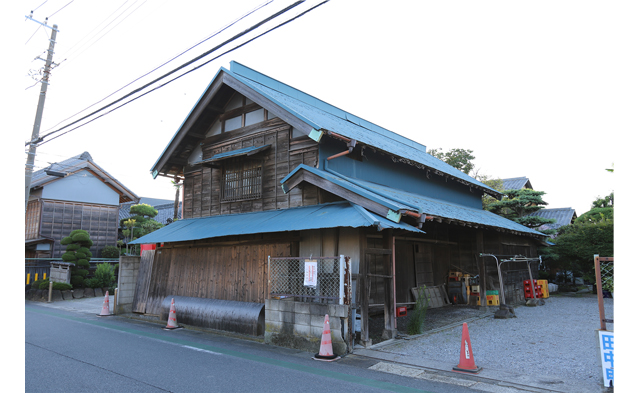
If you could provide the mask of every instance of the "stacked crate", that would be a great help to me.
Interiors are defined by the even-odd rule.
[[[535,279],[533,282],[533,286],[531,285],[531,281],[529,280],[525,280],[524,283],[524,287],[525,299],[536,298],[542,298],[542,289],[541,287]]]

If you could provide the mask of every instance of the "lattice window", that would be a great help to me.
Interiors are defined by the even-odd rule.
[[[255,160],[229,160],[224,166],[222,189],[222,202],[229,202],[261,198],[262,186],[262,162]]]

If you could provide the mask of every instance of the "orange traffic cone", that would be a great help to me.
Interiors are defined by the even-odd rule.
[[[102,309],[100,314],[96,315],[99,316],[110,316],[111,314],[109,311],[109,294],[107,290],[105,293],[105,297],[103,303]]]
[[[174,299],[172,298],[170,309],[167,326],[164,328],[169,330],[174,329],[183,328],[178,326],[177,322],[175,305],[174,303]]]
[[[476,366],[473,355],[467,323],[465,322],[463,325],[462,338],[460,356],[460,361],[458,365],[452,369],[454,370],[452,371],[471,373],[477,374],[482,368]]]
[[[333,354],[332,344],[331,339],[331,334],[329,322],[329,318],[328,313],[325,317],[324,322],[323,333],[321,339],[321,344],[319,353],[314,356],[313,359],[323,361],[332,361],[336,360],[340,358],[339,356]]]

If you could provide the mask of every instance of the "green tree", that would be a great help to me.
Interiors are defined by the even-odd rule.
[[[78,229],[71,231],[70,235],[61,239],[61,244],[66,246],[66,251],[61,257],[64,262],[76,264],[71,269],[71,284],[76,288],[82,287],[84,285],[84,281],[89,272],[90,265],[89,261],[92,256],[92,254],[89,249],[93,244],[88,231]]]
[[[120,222],[120,226],[126,228],[121,232],[124,236],[129,238],[130,242],[134,240],[150,233],[164,226],[164,225],[152,219],[159,213],[153,206],[143,203],[141,204],[137,204],[130,207],[130,214],[133,215],[126,219],[122,219]],[[129,252],[132,253],[133,249]]]
[[[556,238],[553,245],[542,250],[546,265],[549,270],[572,271],[575,277],[581,275],[593,282],[595,277],[593,257],[596,253],[602,256],[613,256],[614,250],[614,235],[613,192],[605,198],[598,197],[592,204],[592,209],[578,217],[573,224],[561,227]]]
[[[472,155],[473,151],[471,150],[455,148],[447,152],[442,152],[442,148],[437,148],[428,150],[427,153],[441,160],[467,174],[471,172],[475,166],[472,162],[476,157]]]
[[[548,219],[535,216],[527,216],[543,208],[548,204],[541,198],[546,192],[540,191],[535,191],[531,189],[509,189],[501,192],[505,195],[500,201],[496,201],[487,205],[487,210],[530,228],[536,228],[544,224],[556,223],[555,219]],[[549,234],[549,231],[544,232]]]

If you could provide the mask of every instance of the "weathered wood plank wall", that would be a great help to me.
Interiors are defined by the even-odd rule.
[[[61,201],[43,200],[40,227],[40,234],[45,237],[50,237],[56,239],[52,257],[59,258],[66,249],[60,243],[61,239],[69,235],[72,230],[81,229],[86,230],[90,235],[94,245],[90,249],[94,258],[99,256],[99,251],[106,246],[116,244],[118,231],[118,206],[113,206],[86,204]]]
[[[166,246],[157,250],[150,282],[145,313],[157,315],[161,313],[160,309],[162,301],[166,296],[171,295],[251,302],[263,302],[267,294],[267,266],[268,256],[276,256],[287,257],[291,256],[291,243],[281,241],[270,243],[246,243],[185,247],[176,247]]]
[[[239,133],[235,138],[219,141],[215,139],[210,142],[205,141],[202,147],[204,160],[217,154],[254,146],[272,145],[269,150],[256,156],[263,159],[262,172],[262,197],[254,200],[231,202],[221,202],[222,169],[207,167],[199,165],[185,168],[184,211],[184,218],[190,218],[290,208],[300,206],[318,204],[320,192],[317,187],[305,184],[302,188],[296,188],[287,194],[282,191],[279,182],[300,164],[316,166],[318,159],[318,145],[311,140],[290,140],[290,126],[276,117],[255,126],[263,126],[252,133]]]

